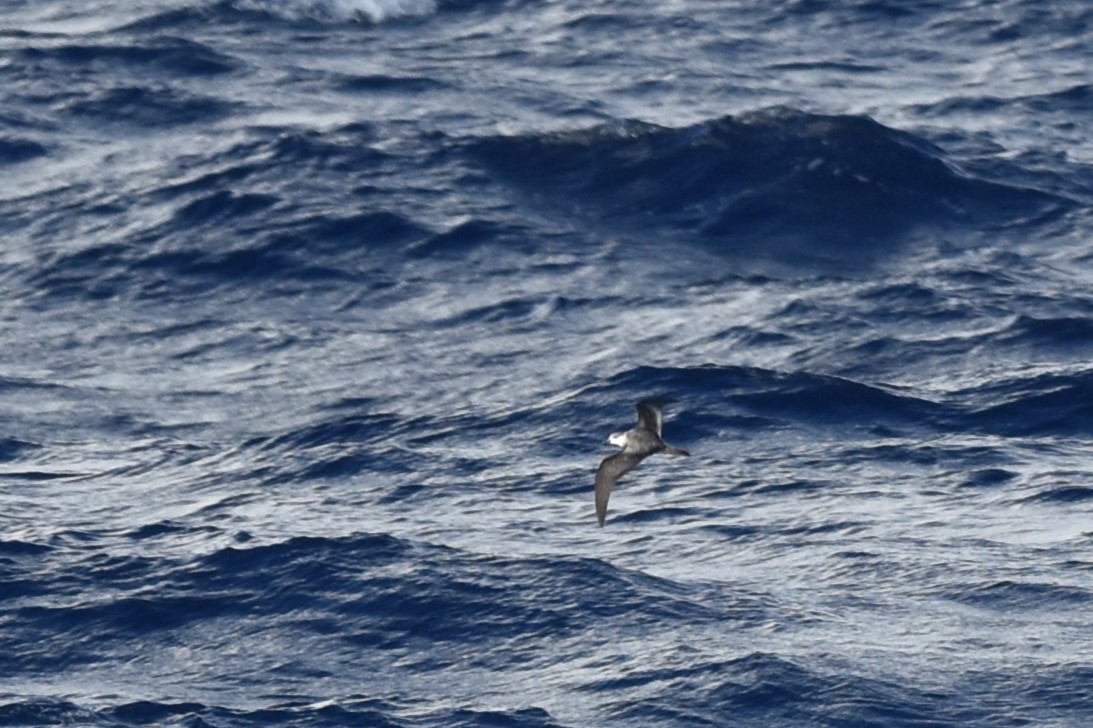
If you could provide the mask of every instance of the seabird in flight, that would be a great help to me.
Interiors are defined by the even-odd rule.
[[[619,452],[604,459],[599,466],[595,480],[595,504],[597,517],[601,528],[605,522],[608,501],[611,491],[617,480],[648,456],[660,452],[676,455],[689,456],[688,451],[668,445],[661,438],[663,417],[658,400],[643,400],[637,404],[638,424],[629,430],[614,432],[608,437],[608,443],[622,448]]]

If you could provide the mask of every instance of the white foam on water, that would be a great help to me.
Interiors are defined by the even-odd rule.
[[[436,0],[237,0],[236,5],[241,8],[266,12],[291,20],[318,20],[331,22],[358,21],[382,22],[388,20],[403,17],[428,16],[436,11]]]

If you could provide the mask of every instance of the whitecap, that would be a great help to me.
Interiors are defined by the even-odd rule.
[[[358,21],[380,22],[401,17],[426,16],[436,12],[436,0],[236,0],[235,5],[242,9],[265,12],[291,20],[318,20],[327,22]]]

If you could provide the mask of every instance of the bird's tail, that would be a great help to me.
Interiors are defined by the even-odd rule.
[[[686,456],[690,456],[690,452],[684,449],[675,447],[670,445],[666,444],[665,453],[673,455]]]

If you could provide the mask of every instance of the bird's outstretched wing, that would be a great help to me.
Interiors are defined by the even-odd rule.
[[[604,459],[599,466],[595,480],[595,504],[597,517],[601,527],[605,524],[607,506],[611,491],[617,480],[624,474],[631,470],[642,460],[644,456],[622,451]]]
[[[652,400],[643,400],[637,404],[638,420],[638,426],[653,432],[659,437],[662,433],[663,417],[659,404]]]

